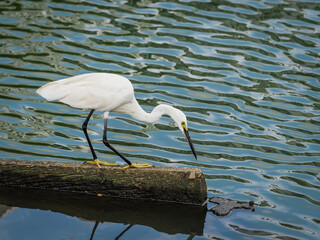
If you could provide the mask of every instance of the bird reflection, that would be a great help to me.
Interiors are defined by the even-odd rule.
[[[134,226],[135,225],[131,224],[121,232],[115,239],[116,240],[120,239],[120,237],[124,235],[130,228]],[[99,223],[101,222],[97,221],[96,221],[91,234],[90,239],[91,240],[93,240],[93,238]]]
[[[125,234],[130,228],[134,226],[133,224],[130,224],[127,228],[122,231],[115,239],[116,240],[118,240],[123,234],[124,236],[124,232]]]
[[[120,237],[121,237],[130,229],[135,225],[133,224],[129,224],[129,226],[124,229],[115,239],[116,240],[120,239]],[[90,239],[91,240],[93,240],[94,235],[98,226],[100,222],[98,221],[96,221],[91,234]],[[191,234],[187,239],[187,240],[191,240],[193,239],[195,235],[193,234]]]
[[[96,221],[93,229],[91,234],[90,239],[91,240],[93,239],[94,235],[99,223],[99,221]]]

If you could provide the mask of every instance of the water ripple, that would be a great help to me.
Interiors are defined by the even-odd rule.
[[[0,89],[0,151],[3,158],[38,160],[83,161],[92,158],[80,125],[88,113],[57,102],[48,102],[35,94],[36,89],[47,82],[85,72],[110,72],[120,74],[130,78],[136,90],[136,97],[143,108],[149,111],[159,103],[167,103],[182,109],[188,117],[190,132],[200,160],[194,160],[185,140],[169,118],[165,117],[153,125],[142,123],[127,116],[111,114],[109,137],[114,146],[134,161],[148,162],[157,165],[195,166],[201,168],[206,176],[209,194],[258,202],[260,207],[255,216],[256,225],[246,221],[228,218],[222,227],[230,238],[259,236],[261,237],[315,239],[319,238],[319,217],[315,214],[319,207],[320,109],[319,33],[320,15],[317,1],[213,1],[173,1],[169,2],[147,1],[78,1],[64,0],[60,1],[5,1],[0,8],[0,68],[1,74]],[[95,148],[103,161],[122,162],[101,143],[103,125],[100,113],[95,113],[89,127]],[[212,232],[211,225],[213,221],[209,217],[205,229],[205,237],[224,238],[219,232]],[[302,206],[298,211],[295,206]]]

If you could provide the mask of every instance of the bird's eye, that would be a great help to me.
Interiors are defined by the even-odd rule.
[[[183,122],[181,122],[181,126],[184,130],[188,131],[188,129],[186,124],[183,120]]]

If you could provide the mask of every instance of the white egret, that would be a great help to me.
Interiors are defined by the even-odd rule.
[[[91,110],[88,116],[84,122],[82,128],[87,140],[93,157],[93,161],[87,161],[86,163],[96,164],[100,169],[100,164],[105,165],[116,165],[114,164],[108,164],[98,160],[87,132],[87,125],[92,115],[95,110],[103,112],[104,122],[103,143],[126,162],[129,165],[123,169],[134,167],[139,168],[148,167],[152,167],[152,165],[146,164],[134,164],[125,157],[109,144],[107,137],[107,120],[110,112],[123,113],[127,114],[140,121],[151,123],[158,121],[162,115],[169,115],[175,122],[186,138],[195,157],[197,159],[196,153],[189,135],[186,116],[183,112],[169,105],[161,104],[155,107],[150,114],[145,112],[138,103],[134,95],[134,90],[130,81],[126,78],[117,74],[101,73],[87,73],[51,82],[39,88],[36,92],[49,101],[58,100],[72,107],[87,109]]]

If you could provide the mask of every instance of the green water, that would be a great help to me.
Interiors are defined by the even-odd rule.
[[[107,205],[100,206],[101,212],[87,203],[72,204],[73,199],[55,201],[39,193],[37,198],[26,193],[18,195],[9,191],[0,190],[0,239],[89,239],[95,228],[93,239],[320,239],[320,186],[319,182],[320,136],[320,56],[320,4],[319,0],[211,1],[98,1],[9,1],[0,2],[0,158],[36,160],[82,161],[92,159],[81,126],[89,111],[70,107],[58,102],[48,102],[35,93],[37,88],[51,81],[87,72],[107,72],[120,74],[132,80],[138,101],[146,111],[151,111],[158,103],[168,103],[182,110],[187,114],[189,131],[199,158],[195,160],[184,137],[169,117],[165,117],[153,125],[137,121],[126,115],[110,114],[108,137],[112,145],[132,161],[162,166],[192,166],[202,168],[208,187],[208,197],[217,196],[244,201],[254,201],[257,205],[255,211],[237,210],[225,217],[218,217],[209,212],[204,217],[196,211],[184,217],[185,208],[175,213],[169,206],[163,211],[142,210],[142,206],[131,208],[124,204],[109,203],[113,213],[110,218]],[[103,122],[102,113],[95,112],[89,126],[89,133],[100,160],[122,164],[121,160],[105,147],[102,141]]]

